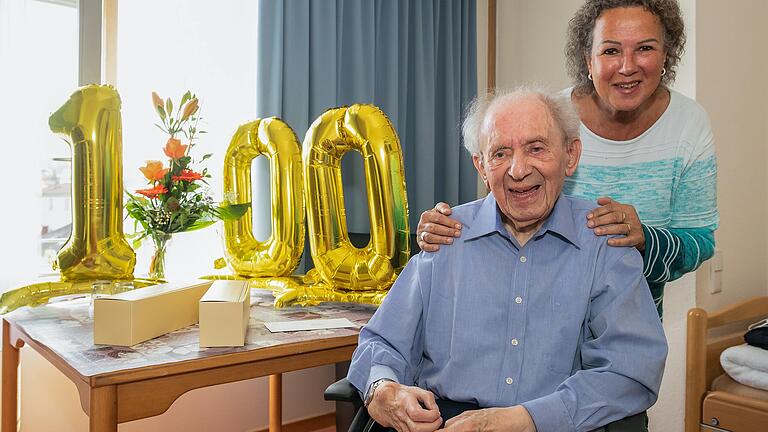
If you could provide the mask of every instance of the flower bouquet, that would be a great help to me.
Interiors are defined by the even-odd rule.
[[[209,175],[206,167],[199,171],[193,167],[209,158],[212,154],[205,154],[198,160],[193,159],[191,152],[198,134],[206,133],[197,129],[199,119],[199,99],[188,91],[183,95],[175,113],[173,101],[169,98],[164,101],[153,91],[152,96],[154,106],[162,122],[155,125],[169,135],[163,150],[168,159],[167,165],[158,160],[148,160],[140,170],[146,178],[150,187],[136,190],[136,195],[128,193],[126,208],[128,215],[134,219],[135,232],[132,237],[135,250],[147,236],[153,241],[155,249],[150,265],[149,277],[155,279],[165,279],[165,256],[167,243],[173,233],[192,231],[206,227],[220,220],[236,219],[244,215],[251,203],[231,204],[225,202],[218,206],[204,186]],[[182,145],[182,137],[186,143]]]

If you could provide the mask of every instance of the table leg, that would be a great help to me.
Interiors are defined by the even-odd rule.
[[[117,432],[117,393],[116,386],[92,387],[90,391],[89,428],[89,432]]]
[[[3,320],[2,339],[2,420],[1,428],[2,432],[17,432],[18,395],[18,380],[19,350],[10,339],[10,324],[5,320]]]
[[[282,374],[274,374],[269,376],[269,432],[281,432],[282,422]]]

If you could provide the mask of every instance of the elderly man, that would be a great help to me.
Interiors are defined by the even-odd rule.
[[[465,228],[453,246],[415,256],[401,274],[382,305],[362,332],[347,377],[362,392],[369,414],[381,425],[403,431],[430,432],[440,428],[443,420],[468,407],[485,408],[465,412],[444,424],[448,430],[588,431],[649,408],[656,400],[667,351],[665,337],[642,273],[642,259],[634,248],[609,248],[604,237],[595,236],[583,223],[593,204],[561,195],[564,178],[574,173],[581,153],[577,118],[568,100],[542,92],[521,89],[474,102],[463,126],[465,143],[491,195],[453,210]]]

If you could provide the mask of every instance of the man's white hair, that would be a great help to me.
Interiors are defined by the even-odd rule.
[[[517,100],[530,95],[538,97],[547,107],[555,123],[560,129],[565,140],[563,144],[569,143],[579,137],[579,127],[580,121],[567,93],[554,93],[539,87],[531,86],[521,86],[510,90],[500,90],[475,98],[467,108],[462,128],[463,139],[465,148],[472,154],[481,154],[482,144],[480,139],[487,139],[491,132],[481,137],[482,129],[487,114],[497,105]]]

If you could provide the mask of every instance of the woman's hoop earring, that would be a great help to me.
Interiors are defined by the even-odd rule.
[[[663,68],[661,74],[662,77],[666,74],[667,70],[666,72],[666,68]]]
[[[593,77],[591,73],[590,72],[587,76],[590,81],[593,81]],[[663,76],[663,73],[662,74]]]

